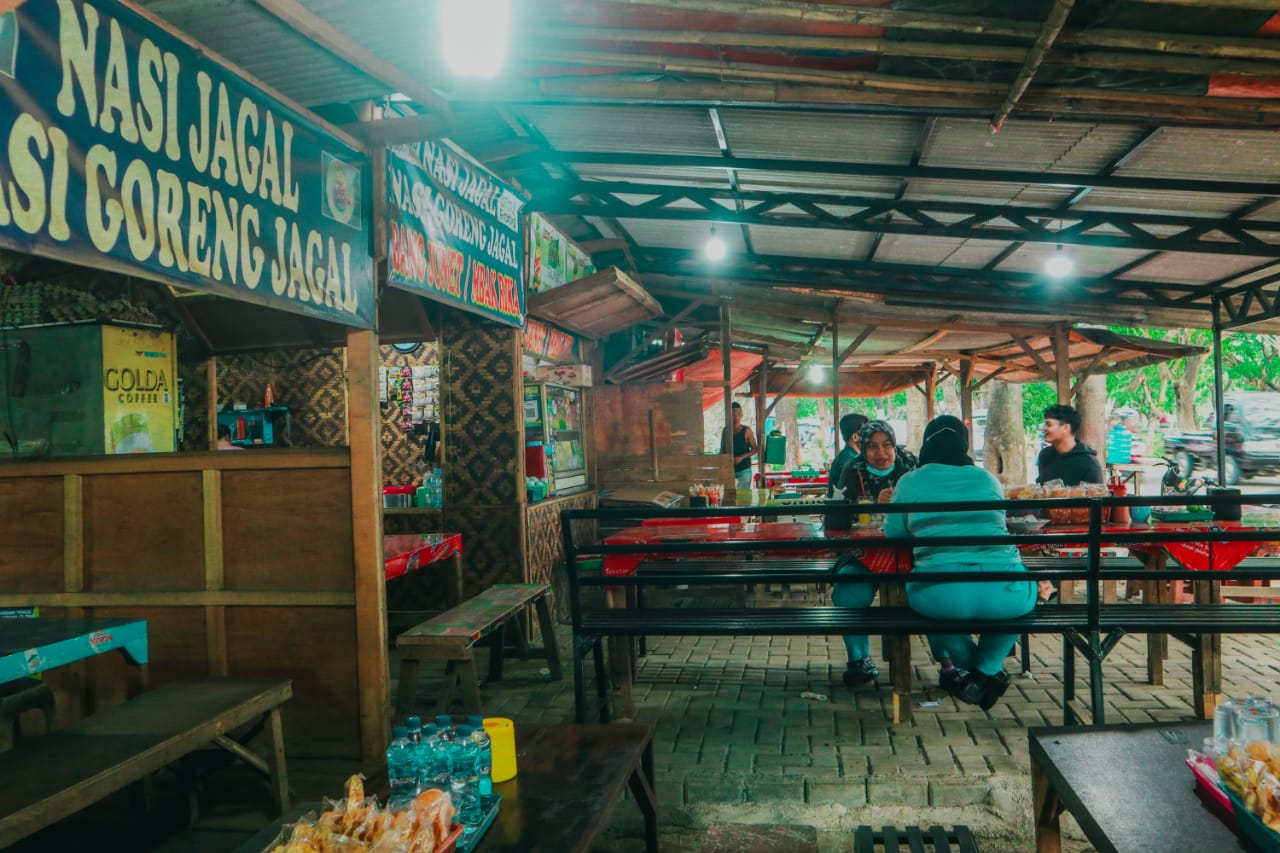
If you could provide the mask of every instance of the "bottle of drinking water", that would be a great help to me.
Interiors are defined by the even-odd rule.
[[[459,725],[457,729],[457,739],[454,745],[450,792],[459,820],[465,827],[464,832],[470,833],[477,829],[481,818],[480,804],[476,771],[477,747],[471,736],[472,732],[470,725]]]
[[[392,732],[392,741],[386,751],[387,770],[390,787],[390,805],[397,806],[410,801],[417,794],[417,779],[414,749],[407,738],[407,729],[402,726],[394,726]]]
[[[472,739],[476,746],[477,753],[476,764],[477,786],[478,794],[482,801],[493,794],[492,769],[492,755],[491,740],[483,724],[483,718],[476,716],[471,716],[468,721],[472,727]]]
[[[419,792],[434,788],[448,793],[449,760],[442,751],[436,724],[427,724],[423,729],[422,742],[418,745],[417,758],[417,771]]]

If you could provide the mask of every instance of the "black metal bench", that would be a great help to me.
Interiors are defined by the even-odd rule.
[[[601,717],[608,717],[602,645],[603,637],[678,636],[739,636],[876,634],[890,636],[895,722],[910,714],[909,635],[945,630],[946,623],[924,617],[907,607],[892,605],[861,609],[826,606],[747,608],[688,607],[622,608],[607,606],[607,596],[583,596],[591,587],[629,588],[655,582],[653,574],[617,577],[576,572],[579,556],[616,553],[645,554],[645,560],[660,562],[663,555],[692,550],[723,553],[723,560],[668,560],[661,574],[663,583],[691,585],[780,583],[812,583],[819,573],[797,561],[746,560],[749,551],[811,551],[824,545],[841,546],[840,533],[812,539],[718,543],[705,542],[577,545],[570,530],[573,521],[606,515],[610,510],[575,510],[562,513],[574,632],[575,705],[578,721],[586,719],[585,658],[594,657]],[[963,536],[928,539],[930,545],[965,545],[1006,543],[1087,544],[1091,553],[1082,560],[1060,560],[1047,569],[982,573],[981,581],[1059,579],[1064,583],[1085,582],[1084,603],[1038,607],[1020,619],[963,622],[964,632],[1063,635],[1063,715],[1068,724],[1075,722],[1075,653],[1083,655],[1089,671],[1090,694],[1087,709],[1093,723],[1105,722],[1102,662],[1127,633],[1168,633],[1192,645],[1193,664],[1204,663],[1223,633],[1280,633],[1280,609],[1266,605],[1223,604],[1214,589],[1222,574],[1179,570],[1149,571],[1136,561],[1100,558],[1102,506],[1107,503],[1168,503],[1168,499],[1070,499],[1063,504],[1091,506],[1092,528],[1083,533],[990,537]],[[1104,602],[1104,585],[1128,578],[1145,581],[1192,580],[1205,593],[1197,604],[1133,604]],[[903,505],[889,505],[887,512],[1042,507],[1046,502],[1017,501]],[[1136,529],[1131,532],[1107,531],[1106,542],[1133,543],[1185,540],[1187,534]],[[1213,669],[1197,665],[1196,704],[1201,714],[1219,686],[1201,673]],[[1275,533],[1203,531],[1204,537],[1218,540],[1267,540]],[[1280,578],[1279,561],[1267,567],[1232,571],[1233,579]],[[839,576],[839,581],[897,585],[913,578],[909,575],[881,574],[862,578]],[[654,517],[698,517],[700,510],[653,510]],[[974,574],[930,573],[929,581],[974,580]],[[883,544],[909,546],[920,540],[885,540]],[[752,511],[768,517],[769,508]]]
[[[944,827],[935,825],[925,829],[913,825],[900,828],[887,826],[877,829],[867,826],[859,826],[854,832],[854,853],[947,853],[979,853],[977,842],[968,828],[963,825]]]

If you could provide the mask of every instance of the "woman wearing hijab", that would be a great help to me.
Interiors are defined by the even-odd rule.
[[[968,433],[960,419],[946,415],[933,419],[925,429],[918,469],[900,479],[893,495],[893,503],[1004,500],[1002,484],[988,471],[975,466],[968,452]],[[963,625],[966,620],[1015,618],[1031,611],[1036,603],[1036,585],[1029,581],[983,581],[907,582],[908,604],[922,616]],[[934,657],[941,663],[940,685],[958,699],[989,710],[1005,692],[1010,682],[1002,664],[1017,635],[980,635],[976,643],[966,634],[930,634],[928,638]],[[886,537],[910,536],[920,538],[968,535],[1005,535],[1007,530],[1004,510],[985,510],[888,514],[884,530]],[[993,545],[915,547],[913,575],[935,572],[1025,571],[1015,545]]]
[[[894,493],[894,486],[902,476],[916,467],[916,457],[896,442],[896,437],[891,427],[882,420],[873,420],[864,425],[859,432],[859,455],[845,467],[836,492],[851,502],[866,499],[887,503]],[[852,688],[874,681],[880,674],[870,655],[870,641],[867,635],[844,635],[843,640],[849,657],[843,677],[845,685]],[[834,583],[831,603],[837,606],[860,609],[870,608],[877,586],[874,581]],[[838,574],[872,574],[860,561],[848,554],[839,560]]]

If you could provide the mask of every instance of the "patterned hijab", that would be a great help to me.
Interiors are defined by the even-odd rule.
[[[918,467],[916,457],[904,447],[898,444],[892,427],[882,420],[871,420],[859,432],[859,446],[864,449],[876,433],[884,433],[895,446],[895,465],[887,475],[879,475],[869,470],[864,452],[860,452],[857,458],[847,466],[841,478],[840,486],[844,489],[845,500],[855,501],[864,498],[875,500],[882,490],[893,487],[902,475]]]
[[[955,466],[971,466],[975,464],[973,459],[968,455],[968,431],[961,420],[951,415],[941,415],[930,421],[924,432],[919,461],[921,465],[940,464]]]

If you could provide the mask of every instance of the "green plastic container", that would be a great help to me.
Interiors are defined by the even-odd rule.
[[[781,434],[772,434],[766,437],[765,450],[765,463],[775,465],[786,465],[786,436]]]

